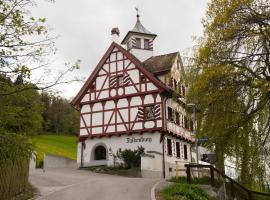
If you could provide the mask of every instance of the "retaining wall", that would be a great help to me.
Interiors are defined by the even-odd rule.
[[[71,168],[76,169],[77,167],[77,165],[76,160],[74,160],[64,157],[49,154],[45,154],[44,159],[44,169],[48,169],[65,168]]]

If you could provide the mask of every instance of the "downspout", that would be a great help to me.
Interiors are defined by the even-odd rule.
[[[163,177],[165,180],[166,176],[165,163],[165,151],[164,142],[165,138],[163,137],[162,145],[163,153]],[[166,116],[166,105],[167,99],[165,96],[164,100],[163,105],[164,103],[163,108],[164,117],[163,115],[164,123],[163,121],[164,125],[164,131],[168,130],[167,129]]]
[[[85,147],[85,142],[83,139],[81,142],[81,166],[79,167],[83,168],[83,151]]]

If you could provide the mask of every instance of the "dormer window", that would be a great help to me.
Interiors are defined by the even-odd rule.
[[[144,49],[150,49],[149,43],[149,39],[144,39]]]
[[[140,38],[136,38],[136,48],[140,49],[141,47],[141,39]]]

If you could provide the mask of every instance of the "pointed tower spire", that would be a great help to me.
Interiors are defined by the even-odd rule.
[[[126,35],[122,41],[121,44],[126,45],[127,50],[128,50],[136,56],[139,60],[143,61],[147,59],[152,56],[153,56],[153,42],[155,38],[157,35],[151,32],[145,28],[142,24],[140,20],[139,9],[136,7],[135,9],[137,13],[136,16],[137,20],[135,25]]]

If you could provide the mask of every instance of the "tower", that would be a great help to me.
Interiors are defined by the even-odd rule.
[[[128,32],[122,41],[121,44],[125,46],[127,50],[135,56],[142,62],[149,58],[153,56],[153,42],[157,35],[147,30],[142,24],[140,20],[140,16],[137,12],[136,18],[137,16],[137,20],[135,25],[133,29]],[[138,13],[138,9],[136,9],[137,11]]]

